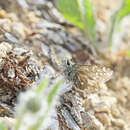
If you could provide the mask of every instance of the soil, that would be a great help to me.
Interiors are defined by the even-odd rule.
[[[129,34],[130,26],[130,17],[128,16],[121,21],[122,32],[118,34],[118,38],[114,45],[113,49],[108,49],[107,45],[105,45],[106,41],[106,37],[110,26],[110,19],[112,15],[118,8],[121,2],[120,0],[103,0],[105,1],[94,0],[94,7],[97,25],[96,27],[99,41],[97,44],[100,53],[96,51],[83,32],[64,19],[58,11],[55,6],[57,5],[55,0],[51,1],[41,1],[40,5],[37,0],[37,2],[25,0],[27,4],[21,4],[24,0],[20,3],[16,0],[12,1],[8,0],[1,0],[0,3],[0,73],[0,79],[1,83],[0,88],[0,112],[1,120],[6,120],[14,123],[14,117],[12,113],[14,113],[14,108],[17,103],[17,98],[20,92],[26,91],[26,87],[28,88],[36,84],[40,74],[41,70],[52,79],[56,78],[55,75],[63,76],[61,69],[58,64],[60,59],[67,58],[73,58],[75,63],[82,65],[100,65],[105,66],[109,68],[114,72],[110,80],[102,85],[100,90],[98,92],[90,93],[88,94],[86,99],[82,101],[82,106],[84,107],[84,111],[88,112],[91,116],[92,120],[92,127],[88,128],[83,128],[77,124],[77,126],[73,128],[70,126],[66,126],[65,122],[61,114],[62,108],[61,106],[57,107],[58,118],[58,122],[57,126],[60,130],[62,124],[66,130],[74,130],[79,129],[84,130],[130,130],[130,57],[124,54],[125,50],[130,50],[130,38]],[[10,66],[17,71],[17,77],[24,82],[16,83],[12,73],[9,75],[8,71]],[[29,72],[24,69],[28,64],[31,66]],[[72,94],[71,96],[74,97],[73,93],[64,91],[66,92],[62,92],[67,95]],[[53,127],[54,124],[52,119],[52,123],[49,129],[54,130]],[[24,76],[19,72],[24,72]],[[65,105],[67,102],[64,102]],[[9,125],[10,128],[10,122]]]

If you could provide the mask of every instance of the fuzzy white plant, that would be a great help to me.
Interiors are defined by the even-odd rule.
[[[16,123],[15,130],[42,130],[47,128],[50,123],[50,117],[55,110],[55,106],[57,102],[57,98],[59,87],[60,87],[62,82],[61,80],[55,84],[51,90],[47,93],[45,90],[48,82],[48,79],[45,79],[43,83],[38,87],[34,89],[29,90],[21,94],[19,98],[19,102],[16,108],[16,116],[17,120]]]

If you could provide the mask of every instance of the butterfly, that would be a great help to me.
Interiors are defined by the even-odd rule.
[[[99,88],[100,84],[104,83],[110,79],[113,72],[113,71],[110,70],[110,69],[103,66],[97,65],[80,65],[75,63],[70,60],[66,59],[68,60],[63,60],[63,72],[65,76],[66,79],[72,82],[73,82],[74,85],[78,88],[82,90],[87,89],[92,89]]]

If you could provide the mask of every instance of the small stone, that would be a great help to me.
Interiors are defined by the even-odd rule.
[[[119,118],[121,114],[120,114],[119,110],[118,110],[116,105],[112,105],[111,110],[112,115],[116,118]]]
[[[11,20],[4,18],[6,19],[0,19],[0,27],[5,30],[5,31],[10,32]]]
[[[5,57],[7,52],[9,52],[12,48],[12,47],[9,43],[5,42],[2,42],[0,45],[0,58]]]
[[[24,31],[24,25],[22,23],[18,22],[13,22],[11,28],[11,30],[15,35],[17,37],[20,39],[25,39],[26,35]]]
[[[95,114],[96,118],[97,118],[102,122],[104,126],[109,126],[111,124],[111,120],[109,119],[111,119],[109,115],[106,113],[97,113]]]
[[[0,11],[0,18],[5,18],[6,16],[6,11],[2,9]]]
[[[126,127],[126,125],[124,121],[120,119],[112,119],[112,124],[121,128],[124,128]],[[124,130],[125,129],[123,129],[123,130]]]
[[[98,103],[94,108],[95,112],[103,112],[110,113],[110,109],[107,105],[102,102],[103,103]]]

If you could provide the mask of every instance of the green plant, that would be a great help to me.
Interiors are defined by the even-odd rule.
[[[0,121],[0,130],[7,130],[6,122],[2,121],[1,123]]]
[[[39,130],[40,128],[44,129],[48,126],[50,122],[50,118],[52,111],[55,111],[55,106],[57,102],[57,95],[60,85],[61,87],[62,82],[61,80],[56,83],[52,88],[53,89],[49,90],[48,94],[46,93],[47,91],[48,81],[49,83],[48,79],[45,79],[42,84],[38,87],[34,89],[29,90],[21,94],[19,98],[19,102],[16,108],[16,121],[15,130]]]
[[[127,50],[126,53],[127,56],[130,56],[130,50]]]
[[[97,40],[95,27],[96,25],[96,21],[94,16],[93,7],[91,0],[58,0],[58,7],[59,11],[63,14],[64,17],[75,25],[79,27],[86,32],[87,35],[92,43],[93,43],[95,47],[96,45]],[[118,31],[120,21],[127,15],[130,13],[130,0],[123,0],[123,2],[121,8],[114,13],[111,20],[111,25],[110,32],[108,38],[108,43],[111,48],[113,44],[113,36],[116,31]]]
[[[123,0],[123,2],[121,6],[113,15],[111,19],[111,26],[108,40],[109,46],[112,47],[113,43],[113,38],[114,32],[115,34],[118,30],[119,32],[119,26],[120,22],[123,18],[129,14],[130,14],[130,0]]]
[[[58,5],[58,7],[60,11],[63,15],[65,18],[66,19],[73,23],[73,24],[77,26],[81,29],[85,31],[87,35],[90,40],[94,45],[95,47],[96,43],[96,33],[95,28],[96,22],[94,17],[93,8],[92,10],[93,5],[92,7],[92,2],[89,0],[58,0],[59,7]]]

